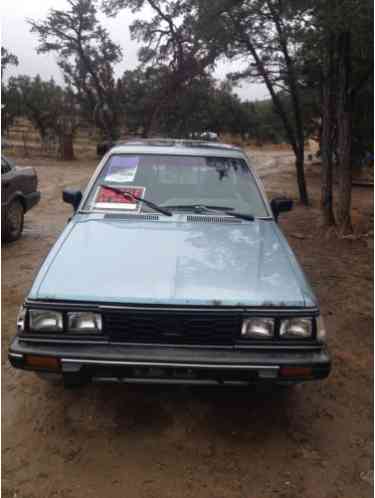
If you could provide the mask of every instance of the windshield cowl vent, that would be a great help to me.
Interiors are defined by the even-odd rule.
[[[242,222],[240,221],[242,220],[231,217],[214,216],[198,215],[189,215],[187,216],[187,220],[188,222],[197,223],[235,223],[237,224]]]
[[[126,221],[159,221],[159,215],[149,214],[125,214],[115,213],[111,213],[104,216],[107,218],[112,218],[120,219]]]

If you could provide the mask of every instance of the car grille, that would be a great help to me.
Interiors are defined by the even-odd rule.
[[[231,313],[212,313],[196,311],[187,312],[163,311],[136,311],[108,312],[104,314],[104,327],[112,342],[186,344],[231,345],[240,336],[241,318],[239,314]]]

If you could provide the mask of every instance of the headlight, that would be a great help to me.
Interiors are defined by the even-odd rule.
[[[63,332],[63,322],[62,313],[60,312],[48,310],[29,310],[29,316],[30,330],[33,332]]]
[[[68,314],[68,332],[73,333],[84,334],[97,333],[101,333],[102,329],[102,319],[101,315],[96,313],[90,312],[72,312]]]
[[[317,340],[320,342],[325,342],[327,333],[326,334],[326,330],[324,320],[322,316],[319,316],[316,321],[317,327]]]
[[[300,339],[312,337],[312,332],[313,328],[312,323],[312,318],[292,318],[292,319],[281,320],[280,331],[280,337],[289,339]]]
[[[245,338],[268,339],[274,337],[274,332],[275,324],[274,319],[270,318],[252,318],[250,319],[245,319],[242,324],[241,335],[244,339]]]

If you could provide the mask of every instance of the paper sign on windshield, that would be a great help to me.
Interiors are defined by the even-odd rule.
[[[106,182],[111,182],[122,183],[133,182],[137,172],[138,168],[139,160],[139,156],[113,156],[110,161],[105,178]]]
[[[95,208],[104,209],[118,209],[136,211],[140,211],[140,202],[131,197],[125,197],[121,194],[103,186],[100,186],[98,190],[95,200]],[[138,197],[143,198],[145,193],[145,187],[136,187],[131,186],[127,187],[117,187],[123,192],[127,193],[132,194]]]

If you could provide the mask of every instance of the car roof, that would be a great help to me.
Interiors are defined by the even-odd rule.
[[[170,139],[166,138],[162,139],[157,138],[155,139],[144,139],[134,140],[118,144],[111,148],[109,154],[138,153],[164,155],[202,155],[209,156],[244,157],[244,153],[241,148],[233,145],[216,142],[197,140]]]

